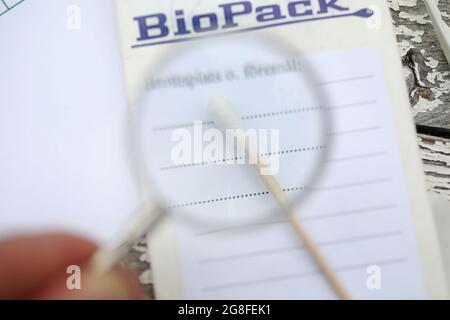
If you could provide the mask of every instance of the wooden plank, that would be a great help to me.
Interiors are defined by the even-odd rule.
[[[418,141],[423,161],[426,178],[427,186],[429,190],[439,194],[450,200],[450,140],[426,135],[418,135]]]
[[[412,108],[412,113],[417,124],[423,126],[450,129],[450,67],[441,48],[436,34],[432,25],[423,0],[390,0],[389,3],[396,30],[399,47],[405,71],[405,76],[408,86]],[[439,7],[443,14],[443,18],[450,26],[450,0],[440,0]]]

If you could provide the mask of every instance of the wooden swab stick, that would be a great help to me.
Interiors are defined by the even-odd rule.
[[[259,176],[272,195],[274,199],[286,215],[290,224],[295,232],[302,241],[307,249],[310,253],[327,280],[336,293],[339,298],[344,300],[348,300],[349,296],[332,269],[320,252],[318,248],[302,225],[298,217],[295,213],[292,207],[288,197],[274,175],[268,174],[262,174],[263,166],[261,158],[257,152],[246,141],[245,135],[243,131],[245,129],[241,122],[240,116],[230,103],[223,97],[216,96],[211,98],[209,106],[211,112],[217,125],[224,130],[230,129],[235,131],[234,133],[240,146],[244,149],[249,159],[256,159],[254,164]]]

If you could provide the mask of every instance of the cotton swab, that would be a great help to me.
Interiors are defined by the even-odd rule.
[[[216,124],[223,130],[236,130],[234,133],[240,147],[244,149],[249,159],[256,159],[254,165],[259,176],[272,195],[274,199],[286,215],[288,220],[295,232],[302,241],[307,249],[310,253],[327,280],[340,299],[348,300],[349,296],[332,269],[320,252],[318,248],[302,225],[294,211],[287,195],[275,177],[269,174],[262,174],[263,167],[261,158],[254,148],[247,143],[244,131],[245,128],[241,122],[241,117],[225,97],[215,96],[210,99],[209,108]]]

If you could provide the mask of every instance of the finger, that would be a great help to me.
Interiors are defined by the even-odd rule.
[[[37,299],[66,300],[118,300],[141,299],[147,299],[134,273],[119,267],[117,267],[108,272],[99,274],[89,267],[90,266],[86,264],[79,268],[79,272],[80,282],[78,287],[67,285],[67,274],[60,274],[52,281],[38,292],[33,298]]]
[[[57,272],[59,272],[68,266],[74,264],[84,261],[93,253],[96,247],[92,242],[75,236],[58,233],[34,235],[11,238],[0,242],[0,299],[13,299],[26,297],[34,292],[37,288],[42,287]]]

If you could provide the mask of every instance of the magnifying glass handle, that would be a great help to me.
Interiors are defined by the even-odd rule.
[[[90,262],[92,267],[96,272],[103,273],[109,270],[122,260],[129,251],[131,247],[139,241],[147,234],[162,220],[166,213],[165,209],[158,205],[142,205],[131,215],[129,219],[112,240],[99,248],[92,257]]]

